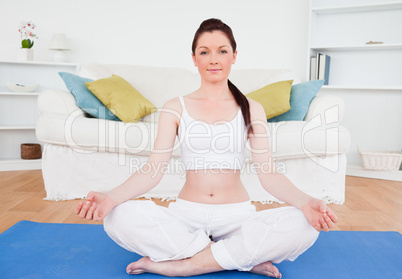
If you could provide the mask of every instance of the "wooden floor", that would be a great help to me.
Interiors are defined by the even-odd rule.
[[[402,182],[353,177],[346,177],[346,201],[344,205],[329,205],[339,218],[335,230],[384,231],[397,231],[402,233]],[[59,223],[96,223],[77,217],[74,213],[74,209],[78,201],[44,201],[46,194],[40,169],[30,171],[20,171],[0,172],[0,233],[22,220],[28,220],[36,222]],[[259,210],[281,206],[277,204],[265,205],[254,203]],[[154,200],[158,204],[168,206],[169,202]]]

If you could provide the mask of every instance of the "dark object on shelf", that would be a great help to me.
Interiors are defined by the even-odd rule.
[[[317,60],[316,56],[312,56],[314,57],[311,57],[310,64],[310,80],[317,80]]]
[[[328,85],[329,83],[329,79],[330,61],[330,56],[323,54],[319,53],[319,58],[318,65],[317,70],[318,68],[318,78],[316,78],[320,80],[324,79],[324,84],[322,85]]]
[[[324,80],[324,85],[328,85],[329,83],[330,60],[330,56],[320,53],[316,53],[316,55],[312,57],[311,56],[310,65],[310,80]]]
[[[21,144],[21,158],[24,159],[40,159],[42,156],[41,146],[40,144],[30,143],[23,143],[25,144]]]

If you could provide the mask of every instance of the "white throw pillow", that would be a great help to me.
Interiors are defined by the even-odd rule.
[[[97,62],[91,62],[91,63],[81,66],[78,75],[82,77],[89,78],[94,80],[106,78],[110,77],[114,74],[113,73],[107,66],[100,64]]]

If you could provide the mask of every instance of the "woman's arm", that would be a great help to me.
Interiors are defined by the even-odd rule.
[[[133,174],[123,183],[117,187],[105,193],[91,192],[88,194],[86,203],[80,202],[75,211],[80,217],[90,219],[99,220],[104,218],[110,211],[114,207],[128,200],[142,195],[146,193],[156,186],[160,182],[169,163],[174,146],[176,135],[178,119],[181,117],[178,111],[180,104],[177,98],[173,99],[165,103],[160,113],[157,135],[153,149],[146,163],[137,171]]]
[[[253,161],[253,165],[263,188],[278,199],[296,207],[300,209],[305,204],[313,198],[300,190],[284,175],[277,171],[272,155],[269,143],[269,130],[264,109],[260,103],[249,99],[251,118],[251,124],[255,133],[250,133],[249,137],[252,157]]]
[[[263,188],[268,192],[278,199],[296,207],[303,211],[306,217],[317,230],[322,228],[326,231],[333,226],[333,222],[337,222],[337,217],[333,213],[326,205],[324,201],[315,198],[305,193],[299,189],[284,175],[278,172],[274,163],[269,143],[269,133],[268,126],[264,109],[260,103],[249,99],[251,119],[251,124],[254,130],[254,134],[250,133],[249,137],[252,157],[253,159],[253,165]]]

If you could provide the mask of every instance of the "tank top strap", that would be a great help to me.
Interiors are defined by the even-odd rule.
[[[184,102],[183,96],[179,96],[179,99],[182,106],[182,110],[181,119],[185,117],[186,115],[186,108]],[[182,123],[182,121],[179,122]]]
[[[183,108],[183,112],[185,110],[185,106],[183,98],[183,96],[179,96],[179,99]]]

